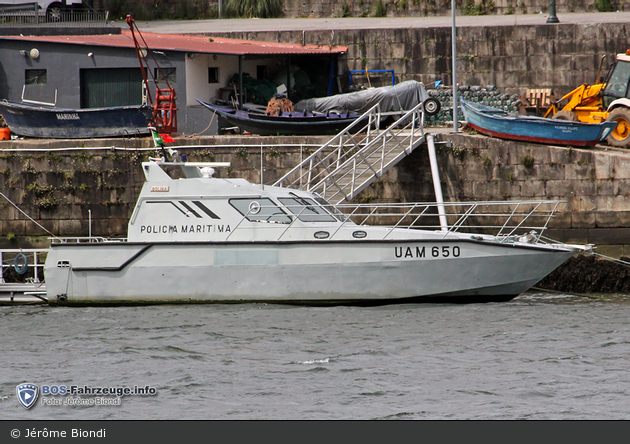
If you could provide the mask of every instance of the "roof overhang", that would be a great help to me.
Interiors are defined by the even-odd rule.
[[[142,37],[151,50],[174,51],[192,53],[202,53],[246,56],[277,55],[313,55],[342,54],[347,52],[348,46],[305,45],[243,40],[202,36],[196,36],[173,34],[163,34],[142,32]],[[96,35],[37,36],[0,36],[0,40],[9,40],[68,44],[125,48],[136,48],[130,31],[123,30],[120,34]]]

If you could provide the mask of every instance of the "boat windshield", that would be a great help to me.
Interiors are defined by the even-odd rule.
[[[336,222],[337,220],[313,199],[300,197],[291,192],[291,197],[280,197],[278,199],[288,210],[299,218],[302,222]]]
[[[280,223],[287,224],[291,223],[291,217],[289,216],[269,198],[234,198],[229,200],[230,205],[236,209],[240,213],[249,221],[255,222],[276,223]]]
[[[342,222],[347,222],[348,220],[345,214],[340,211],[333,205],[321,197],[316,196],[315,200],[332,215]]]

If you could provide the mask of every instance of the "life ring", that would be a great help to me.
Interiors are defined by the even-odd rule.
[[[15,258],[14,261],[13,266],[16,272],[21,275],[25,274],[28,268],[28,261],[27,257],[23,253],[19,253]]]

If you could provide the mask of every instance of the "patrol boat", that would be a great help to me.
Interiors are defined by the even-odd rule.
[[[129,222],[127,239],[76,238],[52,240],[45,264],[46,288],[49,304],[223,303],[246,302],[325,304],[376,304],[429,301],[473,302],[478,301],[507,301],[524,292],[577,252],[590,250],[590,246],[569,245],[546,240],[542,235],[559,202],[510,202],[456,203],[396,204],[389,207],[380,204],[332,205],[318,195],[302,190],[251,183],[246,180],[214,177],[215,168],[226,167],[229,163],[168,162],[153,159],[141,164],[146,180]],[[481,213],[478,222],[473,223],[476,212],[485,206],[493,216],[506,215],[506,220],[494,234],[485,234],[488,211]],[[448,226],[437,222],[441,210],[452,223]],[[551,205],[550,211],[538,212],[545,205]],[[379,218],[391,225],[373,223]]]

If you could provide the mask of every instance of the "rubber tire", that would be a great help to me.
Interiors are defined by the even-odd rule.
[[[428,115],[432,116],[438,114],[441,108],[441,105],[439,101],[433,98],[429,98],[423,102],[423,109]]]
[[[563,110],[556,113],[552,116],[552,119],[560,120],[564,120],[568,121],[577,122],[579,121],[578,117],[574,112],[566,110]]]
[[[58,22],[62,20],[63,7],[62,3],[57,3],[57,2],[49,5],[46,12],[46,17],[48,22]]]
[[[619,123],[617,127],[611,131],[607,138],[607,143],[612,146],[626,148],[630,145],[630,110],[624,107],[619,107],[611,111],[605,121],[616,121]]]

